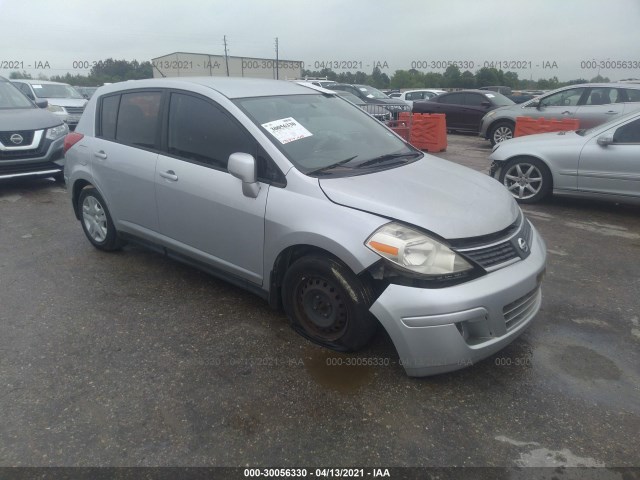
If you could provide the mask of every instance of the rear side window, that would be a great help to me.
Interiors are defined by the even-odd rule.
[[[100,116],[101,126],[100,136],[107,139],[115,140],[118,108],[120,99],[120,95],[105,97],[102,99],[101,114]]]
[[[256,144],[250,136],[225,113],[208,101],[191,95],[172,93],[169,108],[168,153],[185,159],[207,164],[217,168],[226,170],[229,156],[233,153],[240,152],[256,155]]]
[[[124,94],[121,97],[116,126],[115,139],[119,142],[143,147],[154,148],[156,145],[156,139],[159,121],[159,116],[161,100],[161,92],[135,92]]]
[[[454,104],[463,105],[464,103],[464,94],[462,93],[454,93],[447,95],[443,95],[438,98],[438,102],[440,103],[449,104]]]
[[[465,95],[465,103],[466,105],[475,106],[481,106],[482,102],[487,101],[488,101],[488,98],[478,94],[468,93],[466,94]]]
[[[625,89],[628,100],[626,101],[633,102],[640,102],[640,89]]]

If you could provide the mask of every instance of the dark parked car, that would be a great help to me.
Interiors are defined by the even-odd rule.
[[[385,106],[381,105],[367,103],[358,97],[349,92],[345,91],[337,90],[336,94],[361,108],[377,119],[381,121],[387,121],[391,119],[391,113]]]
[[[446,115],[446,129],[473,132],[478,133],[481,120],[486,113],[501,106],[514,105],[513,101],[499,93],[485,90],[464,90],[442,94],[426,101],[413,101],[413,113],[440,113]]]
[[[396,118],[398,112],[404,111],[411,112],[411,107],[405,102],[399,99],[390,98],[380,91],[368,85],[335,83],[326,87],[324,87],[336,91],[345,91],[351,93],[359,98],[367,104],[371,104],[384,105]]]
[[[0,179],[8,179],[22,177],[53,177],[59,180],[63,180],[63,146],[64,138],[68,131],[67,126],[60,117],[46,110],[48,103],[45,99],[30,100],[18,88],[5,78],[0,77]]]

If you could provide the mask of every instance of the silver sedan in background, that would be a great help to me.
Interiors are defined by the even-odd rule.
[[[497,144],[489,158],[493,161],[490,174],[501,182],[520,203],[536,203],[551,193],[605,199],[628,203],[640,203],[640,112],[634,112],[593,128],[574,131],[547,133],[516,138]]]

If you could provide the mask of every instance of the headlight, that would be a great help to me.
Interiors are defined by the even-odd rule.
[[[46,136],[47,139],[51,140],[55,140],[67,134],[69,130],[67,126],[64,122],[63,124],[58,126],[47,129]]]
[[[66,113],[65,109],[62,107],[57,105],[53,105],[49,104],[47,107],[47,110],[54,112]]]
[[[379,228],[365,243],[367,247],[382,257],[402,268],[420,275],[436,277],[461,273],[473,269],[472,265],[459,255],[440,242],[420,232],[393,222]]]
[[[495,115],[495,110],[493,111],[491,111],[485,114],[484,119],[487,119]]]

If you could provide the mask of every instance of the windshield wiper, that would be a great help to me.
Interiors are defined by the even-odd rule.
[[[307,175],[311,174],[315,174],[325,172],[331,170],[335,168],[343,165],[351,161],[357,157],[359,156],[357,155],[356,155],[340,161],[336,163],[313,170],[309,172],[307,172]]]
[[[375,164],[398,158],[414,158],[423,154],[419,152],[410,152],[408,153],[401,153],[387,154],[376,157],[373,158],[357,165],[356,168],[366,167]]]

